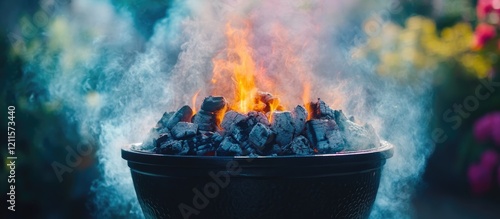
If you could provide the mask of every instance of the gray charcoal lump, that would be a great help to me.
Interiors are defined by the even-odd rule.
[[[272,113],[272,119],[271,128],[276,134],[275,140],[279,145],[283,146],[288,144],[292,141],[294,133],[295,128],[293,124],[293,121],[292,116],[290,112],[276,111]]]
[[[227,111],[230,105],[223,97],[210,96],[205,98],[197,114],[193,116],[193,110],[187,105],[182,107],[176,112],[164,113],[154,128],[149,132],[141,150],[162,154],[182,155],[217,156],[294,156],[337,153],[344,151],[366,150],[380,146],[380,140],[372,126],[368,124],[361,125],[357,123],[353,116],[348,117],[340,110],[331,109],[321,98],[308,104],[308,111],[304,106],[298,105],[290,111],[282,111],[282,107],[272,112],[269,108],[261,109],[257,108],[247,113],[241,113],[231,110]],[[260,92],[257,96],[256,104],[280,101],[268,93]]]
[[[202,131],[215,131],[216,129],[215,116],[213,113],[202,110],[201,109],[198,113],[193,116],[192,122],[198,125],[199,130]]]
[[[159,146],[163,143],[171,139],[171,134],[169,133],[163,133],[165,134],[160,134],[158,138],[154,140],[154,144],[155,146]]]
[[[193,123],[183,122],[178,122],[172,129],[171,131],[174,139],[181,139],[195,136],[197,133],[198,129],[198,125]]]
[[[269,127],[261,123],[257,123],[252,129],[249,134],[249,140],[257,150],[263,150],[266,145],[270,143],[273,139],[274,135],[272,131],[269,128]]]
[[[348,144],[349,149],[354,150],[364,150],[377,147],[380,145],[380,141],[374,130],[372,126],[369,125],[361,126],[346,119],[346,124],[344,125],[345,129],[343,133]]]
[[[267,104],[269,102],[273,99],[275,99],[271,93],[265,92],[258,92],[256,98],[260,101]]]
[[[161,143],[156,149],[156,153],[165,154],[166,154],[187,155],[189,151],[189,147],[184,141],[172,140],[168,140],[168,141]]]
[[[322,148],[318,145],[317,149],[319,153],[335,153],[341,151],[345,148],[345,141],[342,135],[340,130],[337,129],[332,131],[327,134],[327,139],[326,141],[327,145],[322,145]]]
[[[258,150],[254,148],[251,142],[247,140],[245,140],[239,144],[242,150],[241,154],[239,155],[246,156],[251,154],[255,154],[258,153]]]
[[[168,129],[172,129],[178,122],[190,122],[193,115],[193,110],[188,106],[186,105],[182,107],[175,113],[170,117],[166,125],[166,126]]]
[[[159,133],[158,133],[156,128],[152,128],[148,134],[145,140],[144,141],[142,146],[142,150],[150,150],[154,149],[155,146],[156,148],[157,143],[156,143],[158,138],[160,137]]]
[[[327,119],[334,119],[334,110],[333,110],[323,101],[319,99],[318,100],[318,101],[315,108],[316,109],[316,113],[315,113],[317,117]]]
[[[371,125],[367,124],[363,126],[357,124],[357,123],[353,122],[354,118],[352,120],[347,118],[342,111],[335,111],[335,119],[337,122],[342,133],[345,137],[346,144],[349,150],[364,150],[377,147],[380,145],[380,140],[374,129]]]
[[[265,115],[261,112],[252,111],[247,114],[248,118],[247,119],[250,126],[252,126],[258,123],[264,124],[264,125],[268,126],[270,125],[269,121]]]
[[[327,140],[329,134],[335,130],[339,128],[338,127],[334,120],[320,119],[312,119],[306,123],[306,135],[310,142],[314,144],[321,141]]]
[[[234,111],[229,111],[225,113],[221,126],[226,132],[231,132],[234,126],[238,123],[246,119],[247,117],[247,116]]]
[[[268,111],[269,113],[271,109],[271,105],[277,106],[277,109],[281,110],[282,106],[279,105],[280,101],[279,98],[275,97],[271,94],[267,92],[258,92],[256,96],[256,102],[259,102],[264,104],[263,111],[267,113]]]
[[[230,134],[238,143],[242,143],[246,141],[248,138],[248,132],[249,134],[247,127],[237,126],[233,128],[231,134]],[[241,124],[245,124],[243,123],[238,123]]]
[[[294,135],[299,135],[304,129],[308,114],[306,109],[303,106],[299,105],[295,107],[292,113],[294,129]]]
[[[220,145],[216,151],[217,155],[228,156],[234,156],[241,155],[243,151],[238,143],[231,139],[231,137],[226,137],[220,144]]]
[[[285,153],[288,155],[307,155],[315,153],[313,152],[315,151],[311,148],[309,140],[303,136],[299,136],[295,138],[294,139],[285,149]]]
[[[205,98],[201,106],[201,110],[203,110],[207,112],[215,112],[221,110],[226,107],[226,100],[223,98],[225,97],[215,96],[210,96]]]
[[[220,141],[214,140],[214,133],[208,132],[207,132],[200,135],[198,135],[186,141],[188,144],[190,149],[189,154],[198,155],[203,155],[215,150],[216,143],[220,143]]]
[[[171,112],[168,112],[170,113],[165,112],[162,116],[162,117],[158,122],[156,127],[158,128],[162,128],[167,127],[167,124],[169,120],[173,115],[175,113]]]

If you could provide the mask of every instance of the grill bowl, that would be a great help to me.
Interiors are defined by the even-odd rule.
[[[226,218],[368,218],[378,190],[381,174],[381,170],[387,159],[393,156],[393,145],[383,141],[381,147],[370,150],[320,155],[300,156],[254,157],[185,156],[156,154],[134,150],[139,144],[128,145],[122,148],[122,158],[128,161],[136,193],[144,214],[146,218]]]

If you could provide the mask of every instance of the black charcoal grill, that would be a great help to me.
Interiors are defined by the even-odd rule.
[[[378,148],[361,151],[319,155],[247,157],[231,156],[184,156],[157,154],[135,150],[139,145],[130,145],[122,149],[122,157],[128,161],[138,199],[146,218],[247,218],[251,219],[268,218],[368,218],[374,202],[380,181],[382,167],[393,154],[393,146],[385,142]]]

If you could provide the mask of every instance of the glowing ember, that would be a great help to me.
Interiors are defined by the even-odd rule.
[[[211,94],[216,95],[225,96],[231,104],[229,109],[242,113],[247,113],[251,111],[265,112],[269,112],[268,116],[269,120],[273,111],[286,109],[279,98],[283,93],[276,87],[276,83],[266,75],[264,67],[257,65],[253,57],[254,51],[250,45],[251,39],[251,23],[248,21],[242,21],[238,27],[234,27],[231,22],[227,23],[225,34],[227,41],[226,48],[219,53],[213,60],[213,66],[212,89]],[[310,83],[306,78],[305,72],[299,78],[302,84],[301,86],[303,95],[302,99],[304,103],[309,102],[310,96]],[[293,56],[292,51],[287,51],[290,53],[285,55],[286,58],[285,65],[298,65],[297,58]],[[260,91],[272,91],[274,96]],[[284,66],[285,71],[291,66]]]

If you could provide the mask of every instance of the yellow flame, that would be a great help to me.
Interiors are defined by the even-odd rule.
[[[200,88],[193,96],[192,99],[192,106],[193,114],[196,114],[196,111],[197,107],[196,106],[197,98],[201,90]]]
[[[293,54],[293,50],[289,49],[280,49],[284,54],[282,59],[277,61],[283,62],[283,69],[280,73],[282,77],[292,76],[296,78],[299,84],[289,85],[294,86],[299,85],[298,89],[304,89],[300,91],[295,90],[293,94],[287,93],[283,94],[279,92],[291,89],[280,89],[279,85],[283,86],[284,84],[277,83],[277,78],[272,78],[265,74],[266,69],[255,62],[254,57],[254,51],[251,46],[252,29],[251,24],[248,20],[239,21],[235,19],[225,25],[225,34],[227,41],[226,47],[215,56],[213,60],[212,95],[220,95],[226,97],[229,103],[229,109],[242,113],[247,113],[250,111],[269,112],[269,118],[273,111],[280,110],[285,110],[277,97],[282,96],[286,98],[284,104],[288,103],[290,99],[300,99],[300,92],[304,92],[302,98],[306,106],[310,98],[310,84],[308,74],[304,68],[300,66],[299,58]],[[273,98],[262,99],[258,91],[272,92]],[[300,69],[294,74],[288,74],[289,70],[293,68]],[[284,31],[278,31],[277,36],[284,35]]]
[[[233,90],[233,99],[231,102],[231,108],[236,111],[246,113],[254,109],[254,105],[257,89],[255,83],[255,77],[258,73],[255,62],[252,57],[252,49],[249,45],[248,41],[250,30],[250,23],[244,22],[245,28],[239,29],[233,28],[229,22],[226,26],[226,30],[225,34],[227,38],[227,46],[225,50],[225,58],[217,58],[213,60],[214,67],[213,70],[214,75],[212,81],[214,88],[213,93],[226,96],[228,91]]]
[[[306,81],[305,81],[303,85],[303,88],[302,101],[306,109],[307,113],[308,113],[307,120],[309,120],[312,118],[313,112],[312,114],[313,109],[311,107],[310,87],[310,83]]]

